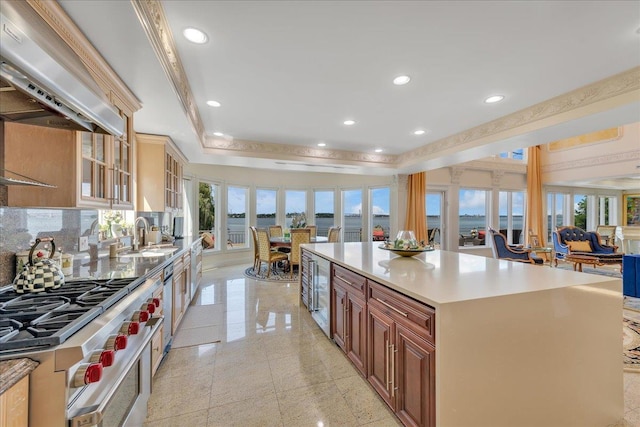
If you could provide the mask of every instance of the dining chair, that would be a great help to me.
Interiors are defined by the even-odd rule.
[[[270,245],[269,235],[265,229],[257,229],[256,231],[258,243],[259,260],[259,267],[261,267],[262,262],[266,262],[268,267],[267,274],[267,278],[270,277],[271,268],[272,264],[274,264],[280,261],[284,261],[288,260],[288,255],[277,251],[272,251]]]
[[[330,227],[328,233],[328,243],[335,243],[340,241],[340,233],[341,227],[337,226],[339,227]]]
[[[270,225],[268,229],[270,238],[271,237],[283,237],[283,230],[281,225]]]
[[[311,238],[315,238],[317,235],[317,229],[316,225],[307,225],[307,227],[310,231],[310,236]]]
[[[290,278],[293,278],[293,265],[300,265],[301,253],[300,245],[306,243],[310,243],[310,237],[311,233],[309,228],[303,228],[299,229],[291,229],[291,251],[289,256],[289,260]]]
[[[543,264],[543,259],[532,255],[530,250],[516,248],[508,245],[506,236],[491,228],[489,230],[493,241],[492,250],[494,258],[533,264]]]
[[[259,248],[258,243],[257,230],[255,226],[249,226],[250,229],[252,237],[254,249],[254,260],[253,269],[255,273],[258,273],[258,268],[260,263]]]

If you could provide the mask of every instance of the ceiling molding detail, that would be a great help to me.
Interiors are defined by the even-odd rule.
[[[507,136],[511,136],[542,128],[551,124],[542,122],[546,119],[572,112],[576,114],[565,117],[559,117],[555,124],[569,120],[585,114],[576,111],[584,107],[619,96],[633,94],[640,91],[640,67],[636,67],[629,70],[548,100],[457,134],[439,140],[422,147],[406,152],[398,156],[400,165],[407,165],[433,157],[437,154],[447,151],[453,151],[479,144],[501,139]],[[618,102],[622,105],[630,101],[624,99]],[[608,104],[604,110],[612,107]]]
[[[495,160],[476,160],[463,163],[459,165],[466,169],[471,170],[494,171],[501,171],[505,173],[526,174],[527,166],[526,162],[521,162],[509,161],[509,159],[497,159]]]
[[[97,81],[102,90],[115,92],[120,100],[133,112],[137,111],[142,107],[141,103],[133,93],[90,42],[57,2],[41,0],[26,0],[30,7],[43,18],[46,22],[78,56],[88,70]]]
[[[248,157],[266,157],[310,158],[352,163],[372,163],[379,164],[390,167],[395,167],[397,160],[397,156],[380,154],[326,149],[319,149],[306,146],[259,142],[233,139],[229,140],[221,138],[211,137],[206,137],[205,144],[205,152],[212,152],[209,150],[221,150],[229,154],[241,154]]]
[[[492,173],[492,185],[496,187],[500,187],[501,181],[506,171],[502,170],[493,170]]]
[[[636,161],[640,160],[640,150],[629,150],[631,151],[596,156],[549,165],[545,165],[541,169],[544,174],[570,169],[590,167],[632,161]]]
[[[172,33],[160,1],[154,0],[131,0],[139,20],[173,88],[202,147],[205,147],[205,140],[206,136],[203,123],[194,99],[188,79],[173,38]]]
[[[454,184],[460,184],[461,178],[466,168],[462,167],[454,166],[450,168],[451,172],[451,183]]]

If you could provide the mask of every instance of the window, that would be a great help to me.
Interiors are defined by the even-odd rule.
[[[285,228],[290,228],[294,216],[304,213],[306,214],[306,191],[302,190],[287,190],[285,193],[285,213],[286,217]]]
[[[265,189],[256,189],[256,202],[257,228],[267,228],[272,225],[276,225],[276,216],[277,194],[278,194],[277,190]]]
[[[550,242],[552,233],[557,228],[566,225],[565,221],[570,215],[568,211],[568,206],[569,194],[550,192],[547,195],[547,238]]]
[[[358,242],[362,241],[361,235],[362,225],[362,190],[342,190],[343,210],[343,242]]]
[[[249,245],[247,237],[249,224],[247,211],[248,199],[248,188],[229,186],[227,190],[227,206],[228,210],[227,219],[227,234],[226,238],[227,244],[227,248],[245,248]]]
[[[219,187],[217,184],[213,184],[206,182],[199,182],[198,213],[198,234],[205,232],[211,233],[214,236],[214,249],[220,249],[219,245],[216,245],[215,243],[220,241],[220,237],[217,232],[218,228],[218,220],[215,213],[219,210]]]
[[[524,220],[524,207],[525,193],[514,191],[499,191],[499,231],[506,236],[509,244],[518,244],[523,243],[524,238],[523,234]]]
[[[618,203],[616,197],[606,196],[600,196],[597,198],[598,206],[598,220],[596,225],[616,225],[617,209]]]
[[[512,151],[499,153],[499,157],[502,158],[508,158],[516,160],[525,160],[525,151],[523,148],[519,148]]]
[[[427,218],[428,239],[433,239],[433,245],[440,246],[442,239],[442,232],[443,226],[442,221],[443,215],[442,208],[444,197],[444,192],[428,192],[425,201],[426,205],[425,207]]]
[[[587,228],[587,195],[576,194],[573,196],[574,204],[574,225],[584,230],[588,229]]]
[[[317,235],[322,236],[327,236],[329,228],[335,225],[334,202],[334,191],[320,190],[316,190],[314,193],[314,223],[317,228]]]
[[[469,189],[461,188],[459,194],[459,246],[472,246],[485,245],[486,225],[487,227],[486,217],[487,195],[487,191],[483,190]]]
[[[384,240],[384,238],[389,237],[390,229],[389,219],[390,217],[389,209],[390,203],[390,187],[383,187],[381,188],[374,188],[370,190],[370,211],[371,223],[373,230],[373,240]]]

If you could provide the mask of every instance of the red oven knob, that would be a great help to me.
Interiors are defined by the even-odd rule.
[[[150,317],[149,312],[145,310],[141,311],[136,311],[132,316],[131,320],[133,321],[142,322],[147,322]]]
[[[113,364],[115,356],[115,350],[98,350],[92,354],[89,361],[95,363],[100,362],[104,368],[114,365]]]
[[[105,348],[114,350],[115,351],[122,350],[120,349],[125,349],[127,345],[127,336],[125,335],[119,334],[117,335],[113,335],[109,337],[105,346]]]
[[[103,365],[100,363],[89,363],[80,365],[74,376],[73,383],[74,387],[81,387],[88,384],[93,383],[100,381],[102,374]]]
[[[120,333],[128,335],[134,335],[138,333],[139,331],[139,322],[133,321],[127,321],[122,323],[122,325],[120,329]]]
[[[157,308],[160,307],[161,302],[160,299],[161,298],[152,298],[152,300],[154,304]]]
[[[156,307],[154,303],[152,302],[148,302],[142,305],[141,310],[144,310],[149,312],[149,314],[151,314],[155,313]]]

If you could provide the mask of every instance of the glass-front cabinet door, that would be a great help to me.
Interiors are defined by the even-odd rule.
[[[108,178],[107,173],[108,169],[107,156],[107,140],[108,136],[102,134],[98,134],[86,132],[80,132],[82,151],[82,178],[80,191],[82,200],[87,202],[108,203]]]
[[[131,184],[132,180],[131,176],[132,166],[132,149],[131,140],[128,132],[129,126],[129,122],[128,117],[121,112],[121,116],[125,122],[125,133],[120,137],[114,137],[113,154],[113,205],[119,207],[130,207],[132,204],[132,189]]]

